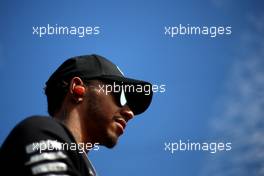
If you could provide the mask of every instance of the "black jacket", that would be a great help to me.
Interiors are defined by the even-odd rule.
[[[50,117],[46,117],[34,116],[35,117],[30,117],[24,120],[15,127],[1,146],[0,153],[0,161],[1,173],[5,173],[10,176],[14,176],[19,175],[19,176],[44,175],[64,176],[68,175],[73,176],[83,176],[96,175],[96,173],[85,153],[78,148],[73,136],[67,128],[61,123]]]

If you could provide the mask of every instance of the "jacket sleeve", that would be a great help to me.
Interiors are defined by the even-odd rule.
[[[32,118],[28,119],[21,123],[16,127],[12,131],[3,144],[0,151],[0,158],[1,164],[8,175],[18,175],[41,176],[45,175],[62,176],[79,176],[81,175],[79,167],[80,159],[80,154],[78,151],[77,144],[72,141],[67,133],[63,127],[52,119],[47,117],[47,119],[41,118]]]

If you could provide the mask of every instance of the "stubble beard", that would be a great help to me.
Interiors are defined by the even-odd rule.
[[[117,143],[118,137],[115,133],[115,132],[110,129],[107,125],[110,125],[109,121],[106,120],[104,112],[102,112],[102,107],[101,109],[100,103],[97,98],[96,95],[91,95],[90,97],[92,101],[89,101],[88,104],[89,118],[90,116],[92,121],[95,125],[93,126],[96,126],[94,135],[95,139],[99,144],[104,146],[108,148],[113,148]]]

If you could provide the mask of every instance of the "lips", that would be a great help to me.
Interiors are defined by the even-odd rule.
[[[126,121],[124,119],[120,118],[116,118],[115,121],[121,129],[121,133],[123,133],[125,128],[126,128]]]

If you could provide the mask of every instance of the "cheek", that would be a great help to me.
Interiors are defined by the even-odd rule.
[[[111,138],[115,138],[117,137],[117,133],[118,131],[116,122],[114,121],[114,117],[117,116],[118,108],[112,101],[105,101],[101,103],[100,114],[97,114],[102,118],[101,129],[99,130],[102,130],[107,133],[107,136],[111,136]]]
[[[103,92],[99,97],[98,95],[97,108],[99,112],[100,110],[101,115],[105,117],[106,119],[113,120],[113,118],[116,114],[118,111],[118,107],[114,101],[113,97],[112,96],[108,94],[109,95],[105,95]]]
[[[115,115],[116,110],[117,112],[117,107],[113,103],[109,97],[108,97],[96,96],[98,97],[94,97],[93,101],[87,102],[88,103],[86,111],[87,115],[100,127],[108,125],[113,122],[113,118]]]
[[[94,116],[92,117],[94,126],[94,132],[95,130],[97,134],[100,139],[115,139],[115,141],[118,136],[117,135],[117,127],[115,123],[116,123],[113,119],[115,112],[113,108],[114,107],[108,106],[109,105],[103,103],[95,112]]]
[[[116,131],[116,125],[114,120],[113,119],[116,115],[117,117],[119,108],[114,101],[113,97],[110,94],[106,95],[103,93],[94,92],[90,92],[90,94],[87,98],[85,103],[86,107],[85,113],[88,118],[86,122],[86,124],[90,124],[88,126],[98,133],[110,133]]]

